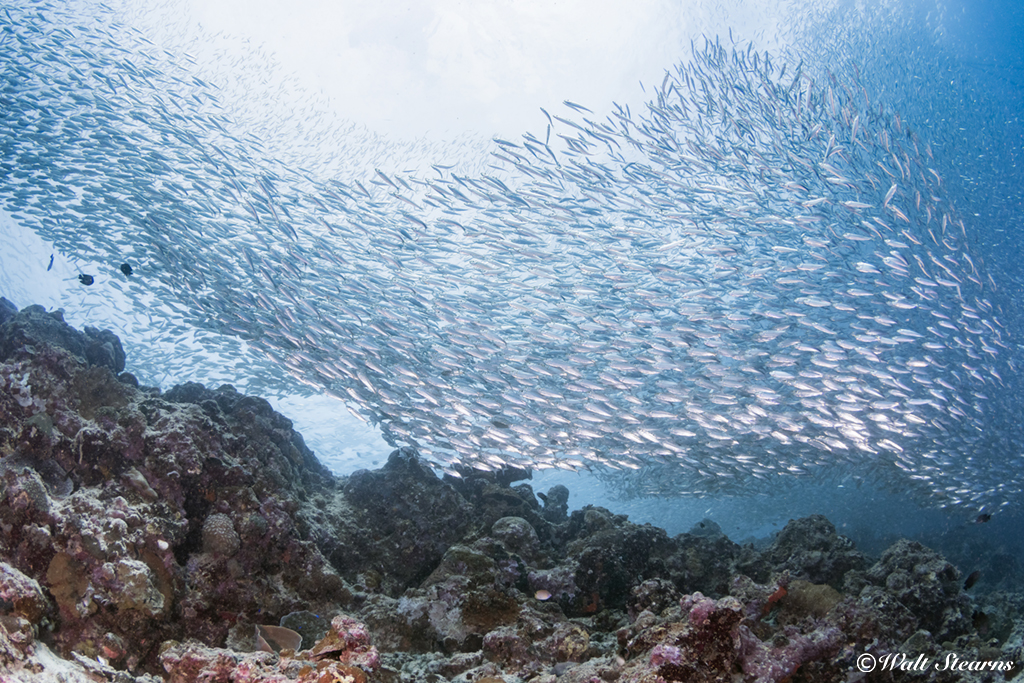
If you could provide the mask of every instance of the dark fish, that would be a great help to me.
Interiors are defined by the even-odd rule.
[[[120,267],[120,271],[126,276],[131,276],[133,273],[133,268],[127,263],[123,263]]]
[[[989,627],[989,619],[988,615],[980,611],[975,611],[972,617],[972,623],[978,634],[984,637],[988,633]]]
[[[990,521],[992,517],[992,513],[982,513],[977,516],[974,520],[974,524],[981,524]]]
[[[86,274],[79,274],[78,278],[81,284],[88,286],[93,284],[95,280],[93,276]]]
[[[968,590],[976,583],[979,578],[981,574],[980,570],[975,570],[967,577],[964,583],[964,590]]]
[[[54,261],[54,256],[55,255],[51,254],[49,262],[47,269],[48,272],[52,269]]]

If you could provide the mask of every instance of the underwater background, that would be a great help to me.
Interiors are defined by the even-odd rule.
[[[599,504],[678,533],[709,517],[735,541],[769,535],[793,518],[821,512],[867,552],[878,552],[898,536],[921,539],[961,566],[980,551],[1019,564],[1023,453],[1020,433],[1022,102],[1024,14],[1014,3],[869,2],[646,5],[629,18],[575,6],[467,8],[454,2],[321,17],[314,5],[285,18],[249,5],[200,10],[186,4],[12,3],[0,13],[1,294],[17,304],[63,308],[70,324],[112,329],[125,344],[130,371],[144,384],[166,388],[188,380],[262,395],[293,421],[321,462],[339,475],[382,464],[395,445],[414,445],[439,468],[534,466],[534,488],[568,485],[572,506]]]

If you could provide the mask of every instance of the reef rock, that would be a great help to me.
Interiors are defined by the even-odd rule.
[[[845,575],[849,570],[865,568],[869,564],[867,558],[855,548],[851,540],[837,533],[834,525],[821,515],[814,515],[800,520],[791,520],[779,534],[765,554],[765,559],[779,569],[787,569],[795,576],[819,584],[828,584],[838,589],[842,587]]]
[[[915,628],[923,628],[930,632],[937,642],[950,640],[971,630],[972,601],[962,589],[963,579],[959,571],[934,551],[914,541],[900,540],[884,552],[881,558],[863,575],[871,585],[865,587],[860,594],[865,598],[879,594],[873,587],[884,588],[885,595],[895,600],[916,618]]]
[[[23,596],[12,603],[62,656],[102,657],[110,665],[142,673],[161,672],[157,657],[160,642],[189,636],[213,645],[223,643],[233,624],[269,622],[298,609],[338,610],[350,595],[339,576],[309,537],[307,515],[317,516],[316,497],[329,494],[336,484],[282,417],[263,400],[242,396],[229,387],[213,391],[190,385],[165,394],[121,381],[115,374],[124,364],[93,352],[97,342],[119,352],[121,344],[110,333],[78,333],[39,307],[29,307],[0,325],[4,361],[0,366],[0,466],[0,557],[5,563],[4,590]],[[31,598],[34,580],[48,598]]]
[[[439,563],[446,550],[465,534],[472,516],[470,506],[452,487],[442,481],[409,450],[398,450],[392,453],[384,467],[377,471],[361,470],[352,474],[344,486],[345,496],[355,516],[355,524],[339,531],[328,556],[345,577],[353,577],[360,569],[371,568],[385,578],[382,590],[392,595],[423,581]]]
[[[43,307],[36,305],[27,307],[18,313],[11,313],[12,305],[3,298],[0,333],[0,360],[10,359],[19,351],[30,353],[37,347],[43,344],[63,349],[93,365],[105,367],[118,374],[125,369],[126,356],[120,341],[112,332],[99,330],[87,326],[82,333],[65,324],[62,311],[47,312]]]
[[[989,595],[979,608],[963,590],[959,572],[936,553],[916,543],[899,541],[873,564],[821,516],[793,520],[763,552],[731,542],[710,519],[675,537],[594,505],[566,514],[568,491],[555,486],[538,502],[521,469],[439,478],[409,449],[396,450],[382,468],[335,479],[318,461],[289,422],[261,398],[185,383],[166,392],[139,386],[117,360],[120,343],[108,333],[79,333],[37,306],[16,313],[0,302],[0,680],[53,681],[312,683],[524,682],[541,683],[708,681],[853,683],[857,655],[913,652],[935,657],[951,650],[981,660],[1020,658],[1023,627],[1018,594]],[[260,651],[257,627],[261,633],[295,631],[274,652]],[[950,682],[935,672],[914,680]]]

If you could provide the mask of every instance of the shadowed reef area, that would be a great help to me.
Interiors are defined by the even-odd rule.
[[[412,682],[757,681],[1020,681],[1024,647],[1024,592],[1012,584],[984,594],[939,554],[915,541],[898,541],[876,558],[861,552],[822,515],[794,520],[764,544],[736,545],[709,519],[677,537],[593,505],[568,513],[564,486],[536,495],[519,469],[439,478],[409,450],[396,450],[382,468],[337,478],[322,466],[289,421],[260,398],[240,394],[230,386],[179,385],[166,392],[137,385],[116,335],[88,328],[80,332],[37,305],[19,311],[0,298],[0,681]],[[899,656],[929,665],[919,670],[882,670]],[[857,669],[866,654],[878,663],[871,674]]]

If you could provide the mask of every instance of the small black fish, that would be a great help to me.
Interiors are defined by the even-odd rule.
[[[88,286],[93,284],[95,280],[93,276],[86,274],[81,274],[77,277],[82,284]]]
[[[133,274],[133,270],[131,266],[127,263],[123,263],[120,267],[121,272],[126,276],[130,276]]]
[[[54,261],[54,256],[55,255],[51,254],[49,262],[47,269],[48,272],[52,269]]]
[[[982,513],[977,516],[974,521],[975,524],[980,524],[988,522],[992,518],[992,514],[988,513]]]
[[[987,635],[989,627],[989,617],[983,612],[976,610],[972,616],[972,622],[976,631],[983,636]]]
[[[980,570],[974,570],[967,578],[964,583],[964,590],[968,590],[976,583],[979,578],[981,573]]]

